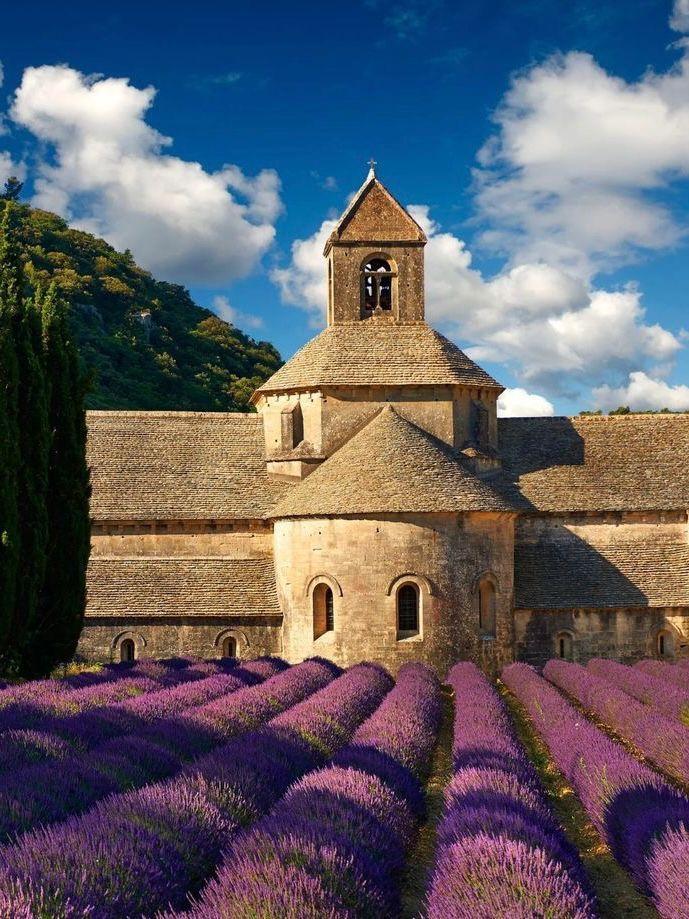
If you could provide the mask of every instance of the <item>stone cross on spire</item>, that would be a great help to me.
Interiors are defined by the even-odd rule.
[[[368,161],[369,169],[369,178],[375,177],[376,173],[375,168],[378,162],[372,158]]]

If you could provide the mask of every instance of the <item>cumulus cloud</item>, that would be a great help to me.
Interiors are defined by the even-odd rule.
[[[487,225],[480,242],[507,255],[512,265],[541,260],[587,279],[603,268],[610,268],[635,258],[642,251],[661,250],[678,242],[685,232],[659,193],[689,174],[689,57],[685,53],[674,67],[661,75],[648,70],[637,82],[628,82],[605,71],[589,54],[574,52],[553,57],[517,75],[494,115],[497,130],[481,150],[476,175],[476,198],[479,215]],[[673,19],[678,28],[687,13],[689,0],[679,0]]]
[[[263,320],[260,316],[235,309],[230,303],[229,298],[223,295],[214,296],[212,303],[212,310],[221,318],[238,328],[255,330],[263,328],[264,324]]]
[[[271,279],[279,288],[284,302],[302,308],[309,314],[311,327],[318,327],[324,325],[327,294],[325,261],[323,254],[325,243],[337,224],[337,220],[325,220],[314,234],[306,239],[298,239],[293,242],[291,248],[291,262],[287,268],[274,268],[270,274]]]
[[[596,288],[554,266],[543,263],[520,264],[488,279],[472,265],[472,255],[463,240],[439,227],[430,217],[427,206],[409,205],[409,210],[427,234],[426,259],[426,316],[458,340],[469,343],[468,352],[476,361],[506,362],[520,379],[553,395],[575,395],[584,386],[617,382],[639,367],[669,368],[682,345],[678,337],[657,324],[647,322],[640,291],[634,286],[612,291]],[[272,271],[272,279],[279,285],[284,301],[307,310],[313,326],[320,326],[325,322],[326,272],[323,248],[337,221],[326,220],[311,237],[293,242],[290,266]]]
[[[225,283],[250,272],[274,241],[274,223],[282,210],[279,178],[273,170],[263,170],[255,177],[246,176],[237,165],[228,165],[216,172],[206,172],[199,163],[187,161],[164,152],[173,142],[145,122],[155,96],[154,87],[136,88],[123,78],[88,77],[65,65],[27,68],[10,109],[11,118],[41,141],[50,153],[38,166],[33,204],[61,213],[75,225],[102,236],[119,249],[130,248],[138,260],[158,276],[183,283],[212,284]]]
[[[657,410],[665,408],[675,411],[689,411],[689,385],[670,385],[666,381],[653,378],[641,370],[629,374],[628,384],[617,388],[604,385],[593,390],[594,403],[598,409],[609,410],[625,404],[633,410]]]
[[[670,25],[673,30],[683,33],[689,32],[689,0],[675,0],[673,10],[670,21]]]
[[[529,392],[522,388],[508,388],[498,397],[497,412],[499,417],[554,416],[554,405],[541,395]]]

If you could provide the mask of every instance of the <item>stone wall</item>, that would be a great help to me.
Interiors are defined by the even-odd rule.
[[[611,658],[628,664],[647,657],[659,657],[657,641],[658,634],[662,631],[673,634],[674,652],[667,657],[689,657],[689,609],[683,608],[633,609],[627,608],[607,609],[540,610],[517,609],[514,614],[515,622],[516,658],[539,667],[558,654],[558,637],[563,634],[571,636],[572,660],[583,664],[593,657]]]
[[[273,617],[262,619],[204,619],[200,617],[176,617],[165,620],[157,617],[148,619],[99,618],[87,619],[74,659],[105,662],[119,659],[119,646],[126,637],[134,640],[138,657],[162,658],[184,655],[212,658],[222,656],[222,642],[225,637],[234,637],[237,642],[238,657],[251,658],[266,654],[281,654],[281,624],[279,618]]]
[[[461,515],[439,514],[276,521],[275,529],[275,563],[280,603],[284,613],[283,647],[286,658],[294,662],[316,653],[347,666],[363,659],[380,661],[394,672],[407,660],[426,660],[443,675],[456,659],[477,659],[492,668],[512,658],[512,594],[513,518],[509,515],[476,513]],[[419,587],[421,598],[421,626],[418,636],[397,638],[396,589],[408,580]],[[496,639],[482,642],[478,631],[477,579],[489,571],[496,582]],[[333,588],[335,629],[313,640],[313,588],[322,580]]]
[[[134,557],[144,557],[148,556],[169,557],[175,556],[192,557],[221,556],[231,558],[268,557],[272,555],[272,526],[258,523],[253,526],[247,522],[211,526],[199,522],[195,528],[189,524],[173,523],[165,524],[164,531],[152,525],[135,527],[126,525],[98,526],[94,527],[91,544],[92,555]]]
[[[487,411],[489,444],[493,449],[497,448],[497,393],[493,390],[482,390],[459,386],[440,386],[358,387],[328,387],[322,391],[309,391],[301,393],[272,394],[263,398],[260,405],[264,426],[267,458],[283,455],[293,447],[283,443],[282,418],[287,408],[299,402],[303,419],[303,437],[317,455],[330,456],[367,424],[385,404],[392,403],[399,414],[446,443],[458,449],[471,439],[470,422],[472,400],[482,403]]]
[[[424,267],[423,248],[418,244],[401,245],[393,243],[358,242],[348,241],[347,245],[334,245],[330,253],[329,268],[330,275],[329,320],[334,323],[359,320],[361,316],[362,290],[362,271],[364,264],[372,258],[380,257],[386,259],[396,272],[393,288],[392,316],[397,320],[408,321],[422,321],[424,317]]]

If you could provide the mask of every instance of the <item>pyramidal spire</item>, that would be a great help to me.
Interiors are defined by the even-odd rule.
[[[366,183],[372,179],[376,178],[376,170],[377,162],[375,159],[371,158],[368,162],[369,167],[369,171],[366,179]]]

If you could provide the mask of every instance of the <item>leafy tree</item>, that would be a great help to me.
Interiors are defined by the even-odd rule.
[[[37,675],[49,672],[56,663],[69,660],[74,654],[82,627],[86,599],[85,582],[90,546],[89,499],[90,495],[89,472],[86,457],[86,426],[84,406],[86,382],[69,329],[65,302],[58,298],[55,287],[51,287],[46,295],[40,299],[44,362],[49,382],[49,410],[50,438],[47,505],[48,525],[47,563],[36,623],[24,659],[24,672]]]
[[[20,307],[22,292],[22,275],[19,254],[10,228],[11,210],[6,205],[0,227],[0,650],[0,664],[5,670],[11,657],[9,642],[11,625],[14,613],[19,552],[19,526],[17,473],[19,465],[18,387],[18,365],[14,343],[14,318]]]
[[[45,675],[57,662],[69,659],[74,652],[82,624],[85,602],[85,574],[90,542],[89,499],[89,476],[85,456],[86,432],[84,405],[84,379],[69,331],[65,305],[58,299],[54,286],[44,295],[40,287],[28,295],[15,221],[17,204],[6,202],[0,232],[0,639],[0,669],[26,676]]]
[[[10,201],[17,201],[19,198],[23,189],[24,183],[19,180],[16,176],[10,176],[6,181],[4,185],[4,191],[0,196],[0,198]]]
[[[12,625],[12,640],[17,648],[21,664],[34,633],[46,569],[48,537],[48,473],[50,440],[48,410],[48,389],[43,358],[40,300],[35,297],[24,297],[19,311],[15,317],[15,332],[14,337],[19,373],[18,409],[20,462],[17,474],[20,517],[20,548],[14,618]]]

